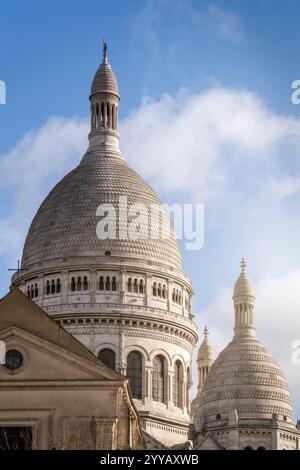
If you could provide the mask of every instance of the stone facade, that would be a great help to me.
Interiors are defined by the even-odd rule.
[[[0,301],[0,338],[6,345],[6,365],[0,367],[0,448],[17,449],[22,447],[27,439],[27,448],[41,449],[143,449],[145,446],[137,412],[131,398],[127,378],[105,366],[84,346],[50,318],[37,306],[18,290],[14,290]],[[16,439],[16,434],[21,429],[22,433]]]

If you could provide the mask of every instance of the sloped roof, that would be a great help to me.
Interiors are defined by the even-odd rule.
[[[71,352],[100,366],[106,370],[106,375],[113,380],[126,380],[123,375],[109,368],[104,364],[90,351],[81,343],[44,312],[39,306],[29,299],[22,292],[15,288],[0,300],[0,331],[8,328],[12,326],[18,327],[28,332],[59,346]]]

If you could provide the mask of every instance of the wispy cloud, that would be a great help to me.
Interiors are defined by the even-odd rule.
[[[208,10],[208,21],[212,30],[216,32],[220,37],[231,42],[236,43],[243,43],[246,38],[246,34],[241,22],[240,18],[234,13],[225,11],[215,5],[211,5]]]
[[[21,251],[29,224],[35,212],[48,192],[57,181],[75,166],[87,145],[88,124],[86,120],[74,118],[75,119],[52,118],[38,130],[28,132],[15,146],[10,152],[0,158],[0,193],[2,201],[1,205],[3,212],[0,223],[1,242],[0,249],[0,255],[16,257]],[[10,195],[9,201],[6,194]]]

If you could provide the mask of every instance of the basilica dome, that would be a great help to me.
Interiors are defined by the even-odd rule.
[[[96,232],[97,223],[101,220],[96,214],[97,207],[102,204],[112,204],[116,209],[116,222],[117,234],[120,227],[119,220],[119,198],[126,196],[128,207],[138,203],[147,209],[149,215],[151,211],[151,205],[161,206],[161,202],[156,194],[146,182],[134,171],[129,167],[125,160],[118,155],[113,154],[99,157],[87,153],[79,165],[62,179],[53,189],[43,202],[33,220],[26,239],[23,252],[22,267],[28,268],[34,265],[52,260],[89,257],[102,257],[109,252],[112,256],[116,256],[147,260],[171,266],[181,269],[181,256],[178,243],[172,227],[170,225],[170,236],[166,239],[154,239],[150,237],[150,223],[142,228],[149,237],[134,239],[99,239]]]

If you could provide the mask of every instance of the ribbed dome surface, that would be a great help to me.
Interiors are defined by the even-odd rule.
[[[22,266],[25,267],[51,260],[66,260],[70,257],[87,257],[104,256],[106,250],[110,250],[112,256],[132,257],[136,260],[141,259],[164,264],[181,270],[182,265],[179,247],[172,227],[169,239],[151,239],[151,235],[146,239],[126,239],[100,240],[96,234],[96,227],[101,218],[96,216],[96,210],[99,205],[105,203],[110,203],[117,207],[120,196],[127,196],[128,204],[141,203],[149,210],[152,204],[161,204],[159,198],[146,182],[135,172],[131,169],[122,157],[112,157],[86,154],[79,165],[59,182],[45,199],[33,220],[26,239],[23,252]]]
[[[119,95],[118,84],[114,73],[109,63],[102,63],[99,67],[95,74],[91,90],[91,94],[104,93],[111,93]]]
[[[287,384],[280,367],[269,353],[255,337],[235,337],[220,354],[213,364],[208,374],[202,391],[200,405],[202,419],[206,422],[214,419],[217,415],[221,415],[221,419],[227,418],[230,411],[237,410],[239,417],[251,417],[267,415],[270,417],[274,413],[278,414],[282,420],[284,416],[292,418],[292,408],[290,395]]]
[[[199,348],[197,357],[197,361],[206,360],[212,360],[214,359],[214,355],[212,346],[208,341],[206,338],[201,344]]]

